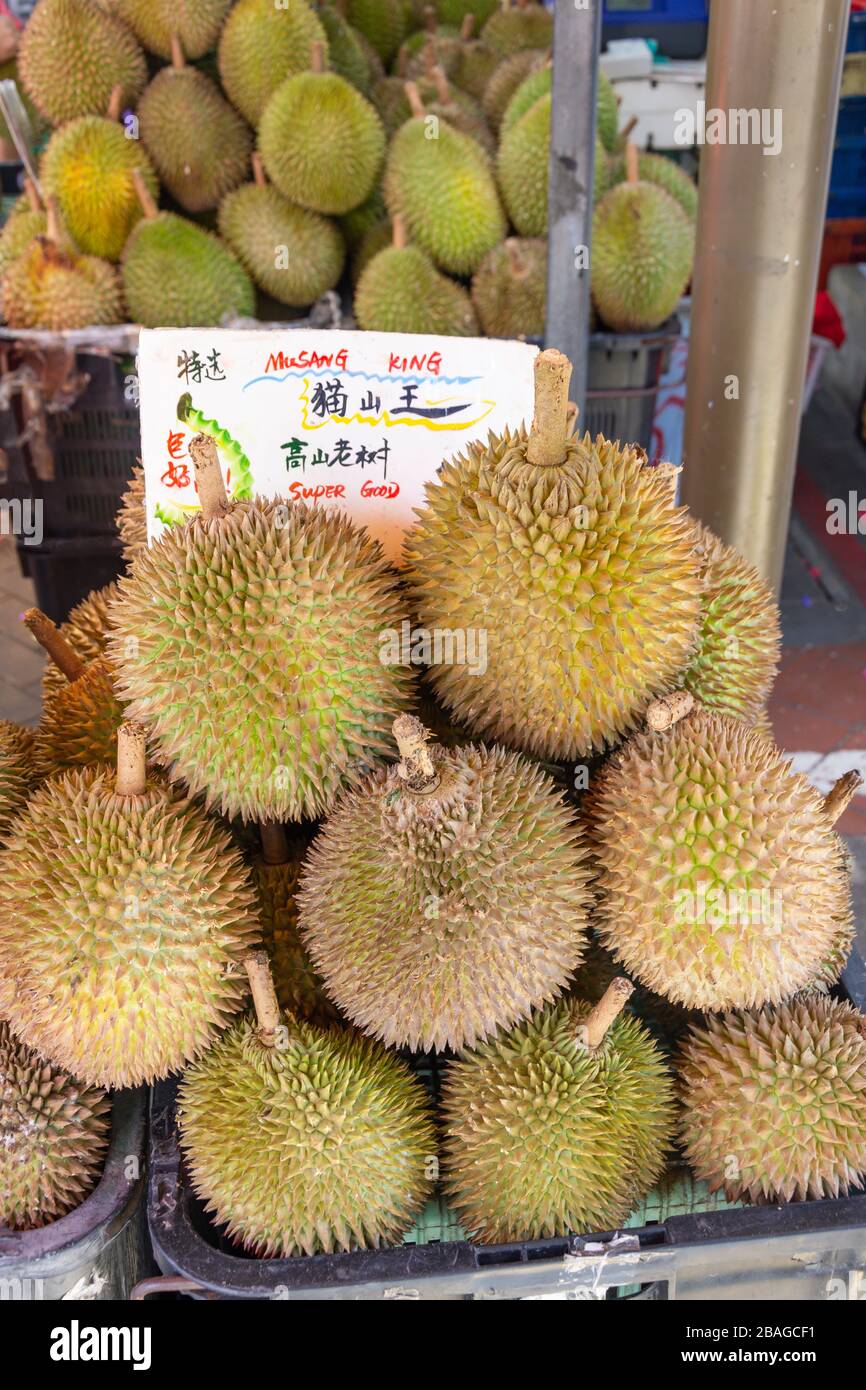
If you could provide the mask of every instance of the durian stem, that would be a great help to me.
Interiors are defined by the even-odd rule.
[[[436,65],[432,68],[432,75],[436,88],[438,100],[443,105],[448,105],[451,101],[451,89],[446,74],[440,66]]]
[[[408,80],[404,85],[404,90],[410,106],[412,117],[417,118],[422,118],[427,114],[416,83]]]
[[[24,614],[24,622],[32,634],[67,680],[71,683],[79,679],[85,669],[85,664],[46,614],[37,608],[30,608]]]
[[[135,169],[131,171],[131,176],[137,197],[145,218],[152,219],[158,215],[157,205],[146,184],[140,170]]]
[[[123,93],[124,89],[122,84],[115,84],[112,88],[106,113],[106,118],[110,121],[115,122],[119,121],[122,109]]]
[[[653,701],[646,710],[646,723],[653,732],[664,732],[691,712],[694,706],[694,698],[689,692],[681,690]]]
[[[61,226],[59,210],[55,197],[51,194],[45,197],[47,220],[46,235],[48,240],[58,246],[61,239]]]
[[[256,186],[263,188],[267,186],[267,182],[261,156],[258,151],[254,151],[251,157],[253,176]]]
[[[289,848],[288,841],[284,827],[280,822],[271,820],[260,822],[260,832],[264,862],[271,865],[286,864],[289,859]]]
[[[408,242],[407,232],[404,220],[399,216],[395,216],[392,221],[392,244],[395,249],[405,249]]]
[[[397,768],[398,774],[412,791],[429,791],[438,784],[439,779],[434,764],[426,746],[432,736],[420,720],[408,713],[397,717],[393,722],[392,728],[400,754],[400,761]]]
[[[575,402],[569,401],[567,411],[567,433],[569,437],[573,436],[577,428],[579,415],[579,407]]]
[[[208,520],[218,517],[225,511],[228,501],[222,475],[216,443],[211,437],[199,433],[190,443],[188,452],[193,461],[195,472],[195,479],[203,517]]]
[[[823,800],[823,810],[831,825],[835,824],[841,817],[855,794],[863,784],[863,778],[857,770],[851,770],[840,777]]]
[[[567,357],[556,349],[549,349],[539,353],[535,361],[535,395],[534,414],[525,457],[530,464],[541,466],[556,466],[562,463],[566,452],[569,385],[573,367]]]
[[[258,1035],[261,1042],[268,1047],[274,1047],[280,1020],[280,1011],[271,973],[269,960],[266,951],[258,950],[249,953],[244,957],[243,964],[248,976],[258,1025]]]
[[[402,47],[398,53],[396,75],[404,81],[407,77],[409,61],[409,57],[408,52]]]
[[[626,145],[625,157],[626,169],[626,181],[631,184],[638,182],[639,178],[639,168],[637,147],[629,141]]]
[[[464,16],[460,30],[460,38],[463,43],[468,42],[472,40],[475,28],[475,14],[469,13]]]
[[[172,34],[170,39],[171,55],[171,64],[174,69],[183,69],[186,65],[182,45],[178,34]]]
[[[633,992],[635,986],[624,976],[614,978],[602,997],[589,1013],[581,1029],[582,1040],[587,1048],[594,1050],[602,1043],[610,1027],[622,1010]]]
[[[523,259],[519,239],[515,237],[509,237],[504,243],[510,271],[515,278],[524,278],[527,273],[527,266]]]
[[[435,7],[431,5],[426,5],[423,11],[423,17],[426,29],[430,34],[435,34],[437,20]]]
[[[146,789],[146,745],[145,732],[142,726],[129,720],[119,726],[117,734],[117,767],[115,788],[117,796],[142,796]]]
[[[39,196],[36,186],[29,175],[25,175],[24,182],[24,189],[30,209],[35,213],[39,213],[43,211],[42,203]]]
[[[638,124],[638,117],[634,114],[624,125],[620,133],[628,142],[628,137]]]
[[[310,70],[316,74],[322,74],[325,70],[324,44],[319,40],[317,40],[312,43],[311,49]]]

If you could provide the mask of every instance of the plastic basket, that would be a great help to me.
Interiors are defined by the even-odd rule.
[[[22,573],[34,583],[36,603],[56,624],[64,622],[72,609],[94,589],[100,588],[117,578],[123,568],[121,545],[117,536],[86,538],[51,538],[36,546],[26,545],[20,539],[17,543],[17,553]]]
[[[649,451],[651,444],[653,420],[659,386],[673,347],[680,337],[680,322],[673,318],[652,333],[637,334],[595,333],[590,336],[587,397],[583,423],[593,437],[599,432],[610,440],[639,445]]]
[[[602,40],[605,44],[613,40],[636,37],[656,40],[659,52],[667,57],[681,59],[702,57],[706,50],[708,23],[708,0],[641,0],[640,5],[619,0],[604,0]]]

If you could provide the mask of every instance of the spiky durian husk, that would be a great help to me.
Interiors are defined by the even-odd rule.
[[[460,87],[479,102],[483,102],[486,89],[496,70],[502,63],[501,54],[489,45],[477,39],[462,45],[460,64],[454,78]]]
[[[257,127],[270,97],[285,78],[310,68],[312,45],[318,41],[327,52],[327,36],[318,17],[305,0],[281,0],[279,7],[271,0],[236,0],[221,32],[218,51],[220,79],[228,97],[251,125]]]
[[[711,1190],[724,1189],[728,1200],[776,1201],[834,1198],[863,1187],[866,1176],[866,1020],[850,1004],[811,993],[777,1007],[767,1007],[757,1013],[708,1018],[703,1028],[694,1028],[683,1045],[681,1064],[682,1139],[686,1157],[697,1175],[708,1182]]]
[[[770,587],[736,550],[720,541],[709,529],[695,523],[696,549],[702,568],[704,587],[698,647],[680,681],[706,708],[754,723],[766,718],[766,706],[778,666],[781,640],[780,610]]]
[[[0,1229],[29,1230],[44,1226],[79,1205],[95,1185],[107,1149],[110,1105],[104,1091],[87,1087],[43,1059],[13,1036],[7,1023],[0,1021]]]
[[[343,17],[337,9],[325,3],[318,7],[317,16],[327,36],[328,66],[335,72],[347,80],[365,96],[369,98],[372,81],[372,71],[361,36]]]
[[[440,781],[434,792],[418,795],[405,788],[397,768],[375,772],[364,787],[347,795],[324,826],[306,859],[299,895],[301,933],[314,964],[339,1007],[360,1027],[388,1043],[423,1049],[469,1045],[518,1020],[559,994],[585,950],[588,872],[584,847],[560,794],[540,770],[517,753],[471,746],[450,750],[430,749]]]
[[[666,689],[688,659],[696,637],[701,584],[686,515],[671,505],[669,484],[655,469],[642,467],[643,453],[587,436],[569,440],[562,466],[534,466],[526,462],[527,432],[523,429],[469,445],[466,453],[443,465],[437,482],[427,486],[427,504],[405,542],[410,584],[421,623],[428,628],[487,631],[489,637],[485,672],[454,664],[435,666],[430,678],[442,703],[477,736],[497,738],[540,757],[565,760],[599,750],[633,729],[652,697]]]
[[[618,184],[611,188],[595,206],[593,218],[593,245],[591,287],[593,302],[602,321],[614,331],[639,332],[656,328],[673,313],[691,277],[694,258],[695,226],[675,199],[657,184],[639,182]]]
[[[184,210],[194,213],[216,208],[225,194],[242,183],[248,174],[253,140],[252,131],[225,98],[216,83],[196,68],[169,66],[159,71],[144,92],[138,106],[141,139],[164,185]]]
[[[672,1082],[651,1036],[635,1018],[621,1014],[594,1053],[579,1042],[579,1028],[590,1006],[567,999],[449,1065],[443,1089],[445,1189],[467,1230],[483,1242],[501,1242],[616,1229],[660,1174],[675,1123]]]
[[[115,10],[132,28],[140,42],[148,51],[168,60],[172,57],[171,41],[173,34],[179,38],[185,56],[189,59],[199,58],[212,50],[232,0],[113,0]]]
[[[428,256],[419,247],[387,245],[367,262],[359,275],[354,304],[358,324],[363,330],[468,336],[478,333],[478,324],[470,296],[464,288],[437,270]]]
[[[498,10],[487,20],[481,32],[481,39],[504,55],[512,55],[523,50],[547,48],[553,41],[553,17],[543,4],[531,3],[524,7]]]
[[[526,50],[500,61],[486,84],[482,99],[484,113],[493,131],[499,131],[506,110],[513,96],[521,85],[531,73],[544,66],[547,57],[543,51]]]
[[[47,215],[41,211],[35,211],[31,208],[27,199],[22,195],[13,206],[0,232],[0,282],[5,275],[10,266],[22,255],[35,237],[44,234],[47,229]]]
[[[6,720],[0,720],[0,834],[2,834],[11,818],[22,808],[37,777],[37,764],[34,748],[34,731]]]
[[[509,238],[486,255],[472,280],[472,299],[486,335],[496,337],[541,336],[544,332],[546,300],[547,248],[544,239]]]
[[[253,315],[255,307],[255,292],[252,282],[237,257],[220,238],[186,219],[171,213],[164,212],[137,223],[125,246],[122,261],[123,286],[130,313],[135,321],[150,327],[184,326],[192,322],[199,326],[219,325],[226,315]]]
[[[198,807],[161,782],[151,781],[141,798],[116,795],[113,770],[93,765],[49,780],[34,793],[24,813],[15,821],[0,856],[0,874],[8,898],[0,944],[0,1013],[16,1032],[43,1055],[90,1084],[117,1087],[140,1084],[169,1074],[205,1049],[240,1006],[246,986],[240,960],[257,938],[252,887],[241,859],[227,835]]]
[[[2,312],[11,328],[42,328],[54,331],[118,323],[123,317],[123,299],[119,279],[113,266],[97,257],[80,255],[43,237],[36,237],[21,256],[10,266],[1,284]]]
[[[122,101],[133,106],[146,81],[146,59],[130,29],[96,0],[39,0],[23,32],[18,58],[21,79],[36,108],[56,127],[78,116],[105,114],[115,85],[123,86]]]
[[[61,634],[71,646],[78,657],[87,664],[104,655],[108,626],[108,609],[118,596],[117,585],[113,582],[100,589],[92,591],[72,609],[67,620],[60,627]],[[68,686],[69,682],[53,661],[48,660],[45,666],[42,679],[43,698],[46,702]]]
[[[603,944],[649,988],[689,1007],[711,1010],[754,1007],[783,1000],[829,969],[848,918],[848,884],[838,842],[824,813],[820,796],[802,776],[792,773],[774,746],[742,722],[696,709],[664,734],[639,734],[609,760],[592,788],[589,815],[599,871],[599,907],[596,925]]]
[[[218,224],[221,233],[257,284],[282,303],[300,306],[310,305],[339,281],[345,258],[345,248],[342,235],[331,219],[292,204],[275,187],[247,184],[230,192],[220,205]],[[286,249],[277,265],[279,248]]]
[[[146,518],[144,473],[143,466],[139,463],[134,466],[130,480],[121,500],[121,504],[116,516],[116,526],[121,540],[124,563],[129,567],[138,552],[147,548],[147,522]]]
[[[514,125],[503,137],[498,154],[497,171],[503,199],[512,222],[521,235],[527,237],[541,237],[546,235],[548,222],[548,185],[552,98],[551,93],[541,97]]]
[[[193,1185],[219,1223],[248,1249],[264,1258],[371,1247],[398,1241],[428,1197],[436,1143],[423,1089],[403,1063],[379,1045],[354,1033],[328,1032],[287,1019],[286,1034],[272,1050],[262,1046],[252,1021],[240,1020],[183,1079],[180,1095],[181,1138]]]
[[[498,7],[499,0],[436,0],[436,13],[441,22],[459,26],[466,15],[470,14],[474,15],[478,26],[484,23]]]
[[[412,242],[424,250],[441,269],[461,276],[473,273],[487,252],[505,237],[507,225],[488,157],[478,142],[441,120],[436,140],[429,140],[425,117],[416,117],[402,125],[391,142],[383,182],[385,199],[391,218],[401,216]]]
[[[192,790],[228,815],[260,820],[314,819],[330,809],[342,785],[363,775],[380,754],[390,752],[389,724],[410,698],[411,676],[406,667],[384,665],[380,659],[382,630],[400,629],[403,613],[394,578],[377,545],[342,515],[302,504],[260,500],[236,503],[215,523],[197,514],[185,524],[174,526],[135,559],[129,575],[119,581],[120,599],[113,610],[110,648],[118,664],[118,692],[129,704],[130,717],[145,723],[162,758]]]
[[[619,112],[617,99],[612,82],[603,69],[598,68],[597,125],[599,136],[607,152],[613,152],[617,145]]]
[[[349,82],[333,73],[300,73],[281,84],[269,100],[259,124],[259,150],[269,178],[288,199],[312,211],[324,214],[345,214],[366,200],[374,190],[385,152],[385,132],[375,108]]]
[[[273,981],[281,1008],[298,1018],[326,1028],[340,1021],[340,1014],[324,992],[323,982],[313,968],[300,937],[296,894],[301,866],[311,837],[299,832],[292,846],[293,851],[287,863],[270,864],[260,857],[253,859],[252,874],[257,896],[263,941],[270,957]]]
[[[692,178],[672,159],[666,156],[643,151],[638,152],[638,175],[640,180],[657,184],[674,197],[686,214],[693,220],[697,217],[698,189]],[[620,156],[611,161],[610,172],[610,184],[623,182],[627,178],[625,156]]]
[[[116,694],[116,674],[106,657],[100,657],[89,664],[77,680],[70,682],[66,680],[51,694],[46,693],[41,721],[36,732],[38,757],[46,773],[112,760],[116,754],[117,730],[125,718],[124,709]]]
[[[383,63],[388,64],[396,53],[406,32],[406,15],[402,0],[347,0],[345,16],[349,23],[369,40]]]
[[[115,121],[95,116],[85,116],[65,125],[53,135],[42,157],[40,175],[44,191],[56,196],[65,225],[76,246],[83,252],[112,261],[118,261],[131,229],[143,216],[133,180],[133,173],[139,173],[152,197],[158,196],[159,181],[144,146],[139,139],[130,139],[125,128]]]

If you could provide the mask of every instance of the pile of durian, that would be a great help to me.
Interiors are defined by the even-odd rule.
[[[834,825],[859,783],[850,773],[824,798],[783,758],[768,729],[766,708],[780,647],[777,604],[756,571],[676,504],[676,470],[628,446],[575,433],[568,360],[552,349],[537,356],[532,426],[478,441],[444,465],[408,535],[400,572],[342,512],[279,499],[228,501],[216,442],[202,433],[191,444],[201,510],[147,546],[139,474],[118,518],[128,569],[115,585],[89,596],[59,629],[35,609],[25,620],[50,657],[39,727],[0,726],[0,1225],[26,1229],[59,1217],[94,1186],[107,1142],[109,1091],[180,1073],[179,1127],[190,1180],[229,1238],[260,1256],[313,1254],[399,1242],[439,1183],[471,1240],[494,1243],[617,1229],[662,1175],[677,1148],[696,1176],[733,1199],[772,1202],[846,1194],[866,1180],[866,1022],[833,991],[853,939],[847,865]],[[407,622],[414,632],[485,633],[485,663],[389,664],[383,644]],[[445,1079],[437,1102],[419,1079],[418,1061],[439,1052]]]
[[[533,0],[312,0],[199,0],[39,0],[21,39],[16,75],[36,121],[52,129],[38,167],[39,190],[29,182],[0,235],[0,311],[10,327],[60,330],[133,321],[148,327],[216,325],[237,315],[272,320],[299,317],[327,291],[352,284],[355,320],[362,329],[459,335],[538,336],[544,333],[551,101],[552,14]],[[691,277],[697,189],[675,161],[627,148],[612,87],[600,72],[591,283],[595,320],[615,331],[651,330],[670,317]]]

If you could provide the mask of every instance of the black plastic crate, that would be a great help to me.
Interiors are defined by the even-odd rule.
[[[36,604],[57,624],[64,622],[72,609],[92,590],[103,587],[116,579],[124,567],[120,541],[116,535],[108,537],[49,538],[39,545],[27,545],[18,540],[17,553],[22,573],[34,583]]]
[[[589,344],[587,400],[582,425],[593,437],[600,432],[608,439],[626,444],[636,444],[650,451],[653,422],[658,391],[673,348],[681,336],[679,318],[673,317],[655,331],[631,334],[602,331],[591,334]]]

